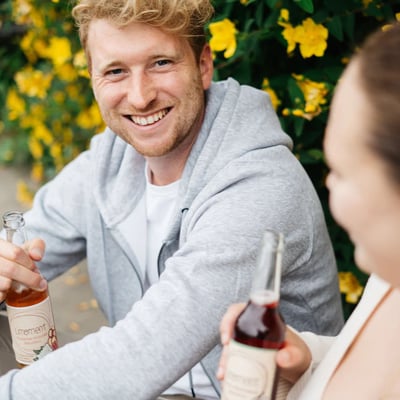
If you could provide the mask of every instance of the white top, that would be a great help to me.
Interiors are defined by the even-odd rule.
[[[388,284],[377,276],[372,274],[367,284],[360,302],[349,318],[339,335],[335,338],[322,337],[309,333],[304,333],[301,335],[311,350],[313,362],[309,369],[292,388],[286,400],[313,400],[321,399],[328,383],[333,373],[349,347],[353,342],[359,332],[373,311],[390,288]]]
[[[160,249],[167,234],[167,231],[177,198],[180,180],[176,181],[168,185],[158,186],[151,184],[146,173],[146,190],[144,195],[132,214],[121,223],[118,228],[132,248],[137,257],[142,274],[145,278],[144,287],[145,292],[152,285],[159,281],[158,265],[157,261]],[[164,394],[184,394],[192,397],[191,386],[193,387],[196,397],[206,400],[217,400],[218,397],[203,369],[199,363],[192,368],[192,385],[190,383],[190,377],[188,373],[178,380],[174,385],[164,392]]]

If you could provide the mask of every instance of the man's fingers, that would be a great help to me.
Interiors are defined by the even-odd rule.
[[[11,279],[0,276],[0,302],[2,302],[5,300],[7,293],[11,286],[12,281]]]
[[[32,259],[36,261],[40,261],[42,258],[44,254],[45,250],[45,244],[43,240],[39,239],[34,239],[28,242],[27,243],[27,248],[29,255]]]
[[[9,242],[0,239],[0,263],[7,261],[23,266],[28,269],[33,270],[35,266],[34,262],[26,251],[22,248]]]
[[[37,239],[30,242],[26,243],[27,249],[18,246],[4,240],[0,240],[0,276],[3,277],[3,287],[5,284],[5,289],[9,289],[10,283],[9,285],[8,280],[16,281],[28,287],[38,290],[45,290],[47,287],[47,283],[38,272],[37,266],[34,261],[28,253],[33,251],[33,253],[39,260],[44,250],[44,245],[43,241]]]
[[[38,290],[43,290],[47,289],[47,283],[45,279],[39,274],[37,268],[33,263],[33,271],[21,265],[7,259],[0,259],[0,275],[2,279],[2,285],[5,286],[4,290],[8,290],[10,288],[10,284],[8,284],[8,281],[15,281],[21,283],[26,286]]]

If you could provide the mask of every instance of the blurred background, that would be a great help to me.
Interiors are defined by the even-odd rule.
[[[333,89],[344,67],[367,35],[375,29],[390,29],[390,23],[400,18],[400,0],[214,0],[216,13],[207,30],[215,60],[215,81],[231,76],[243,83],[260,88],[268,92],[284,129],[294,140],[294,152],[309,174],[321,199],[337,258],[345,317],[351,313],[358,301],[367,278],[354,264],[353,249],[348,237],[333,221],[328,209],[327,194],[324,182],[327,171],[322,150],[322,140]],[[77,30],[71,18],[72,1],[2,0],[0,4],[0,137],[0,212],[10,208],[28,209],[36,190],[55,175],[67,163],[87,147],[91,137],[103,129],[104,125],[92,94],[85,56],[80,46]],[[52,297],[56,307],[62,307],[62,327],[66,340],[75,339],[105,322],[90,291],[84,262],[52,284]],[[67,311],[63,298],[74,299]]]

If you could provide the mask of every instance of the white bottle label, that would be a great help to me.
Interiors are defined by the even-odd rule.
[[[17,362],[26,365],[31,364],[57,348],[57,342],[55,330],[55,326],[51,308],[50,298],[48,297],[40,303],[26,307],[14,307],[7,304],[7,310],[10,327],[13,346]]]
[[[223,392],[221,400],[270,400],[272,395],[276,372],[275,354],[277,350],[258,348],[242,344],[231,339],[229,346],[229,352],[226,371],[223,386]]]

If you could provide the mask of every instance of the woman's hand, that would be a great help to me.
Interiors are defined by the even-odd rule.
[[[290,382],[295,383],[303,374],[308,368],[311,362],[311,353],[305,342],[290,327],[286,327],[286,337],[284,347],[277,352],[276,357],[277,364],[280,368],[281,376]],[[236,319],[246,306],[246,303],[238,303],[229,307],[222,320],[220,326],[221,341],[223,346],[223,350],[218,369],[217,376],[218,380],[223,380],[225,372],[227,359],[228,345],[232,336]]]
[[[45,246],[43,240],[37,239],[27,242],[23,248],[4,240],[0,239],[0,302],[4,301],[13,281],[18,282],[26,286],[40,291],[47,289],[47,282],[40,274],[35,262],[41,260],[44,254]]]

